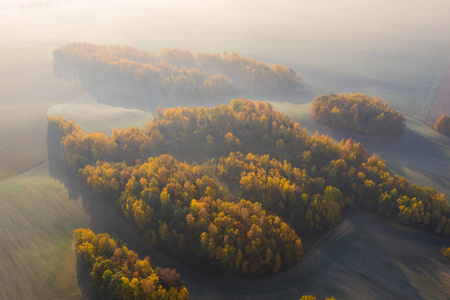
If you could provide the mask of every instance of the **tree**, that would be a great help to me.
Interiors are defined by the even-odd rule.
[[[450,260],[450,247],[445,247],[445,246],[440,250],[442,251],[440,251],[443,257],[449,260]]]
[[[434,129],[438,132],[445,135],[450,136],[450,117],[445,115],[442,115],[436,122],[434,126]]]
[[[189,294],[180,278],[180,275],[174,269],[161,269],[157,268],[158,271],[154,271],[151,267],[148,256],[143,260],[138,259],[137,254],[130,250],[121,242],[110,238],[108,234],[94,234],[92,231],[84,229],[78,229],[74,231],[74,243],[76,247],[77,257],[86,263],[91,270],[90,275],[93,281],[93,286],[98,290],[101,299],[176,299],[184,300],[189,299]],[[105,241],[112,246],[111,251],[105,251],[104,246]],[[170,295],[168,298],[162,295]]]
[[[76,65],[81,69],[95,70],[100,71],[106,76],[110,74],[117,75],[137,81],[141,84],[160,87],[168,92],[184,96],[204,96],[229,94],[235,91],[234,82],[227,76],[231,76],[254,83],[275,88],[292,88],[298,86],[301,82],[300,76],[295,73],[292,69],[276,64],[269,66],[265,63],[250,58],[242,57],[238,53],[226,54],[214,54],[200,53],[194,56],[190,51],[178,49],[161,49],[158,54],[147,51],[125,46],[100,46],[87,43],[71,43],[56,49],[53,54],[55,66],[62,62]],[[219,74],[209,74],[206,70],[219,70]],[[63,76],[68,72],[58,72]],[[84,72],[78,72],[81,77]]]

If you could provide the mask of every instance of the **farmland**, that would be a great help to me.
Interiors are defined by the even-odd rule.
[[[321,298],[333,295],[338,299],[384,298],[449,299],[450,264],[439,257],[439,249],[449,241],[418,231],[404,228],[368,214],[352,215],[316,243],[305,246],[306,254],[302,263],[275,276],[256,280],[235,281],[196,273],[149,246],[129,223],[106,202],[89,192],[67,166],[56,137],[47,133],[46,114],[63,116],[80,124],[83,130],[110,133],[112,128],[141,126],[150,119],[156,107],[191,106],[210,106],[229,102],[229,98],[182,99],[156,90],[143,89],[130,82],[109,82],[98,85],[84,85],[75,80],[64,80],[54,77],[51,56],[54,49],[72,41],[87,41],[99,44],[127,44],[153,51],[167,47],[189,49],[194,52],[210,52],[237,51],[243,55],[270,63],[279,63],[293,68],[303,78],[303,86],[294,93],[278,94],[266,89],[251,91],[240,96],[253,99],[270,100],[275,109],[285,112],[312,134],[316,131],[330,135],[336,141],[350,137],[362,142],[367,149],[382,156],[390,170],[421,185],[429,185],[450,196],[450,155],[449,139],[438,134],[422,122],[431,107],[429,96],[436,93],[447,63],[450,26],[445,1],[433,0],[425,11],[421,1],[371,1],[373,14],[362,10],[354,0],[331,4],[325,11],[312,0],[299,2],[281,1],[275,9],[272,2],[220,3],[207,12],[204,6],[177,2],[178,11],[174,12],[169,2],[155,1],[133,5],[123,1],[20,1],[0,1],[0,25],[2,53],[0,57],[0,212],[1,284],[0,299],[95,299],[84,269],[76,262],[71,240],[73,228],[84,227],[122,239],[142,256],[150,255],[155,264],[177,268],[194,299],[294,299],[303,294],[314,294]],[[407,116],[405,134],[397,138],[373,138],[344,134],[311,120],[309,104],[317,95],[340,92],[364,92],[388,101],[391,107]],[[390,6],[390,15],[383,19],[377,16],[385,11]],[[331,26],[325,23],[337,15],[340,19]],[[418,13],[405,16],[404,10]]]
[[[321,296],[334,295],[345,298],[396,296],[400,293],[416,297],[433,299],[438,295],[445,300],[449,273],[448,266],[439,256],[439,250],[446,241],[422,233],[398,227],[370,215],[357,215],[346,220],[313,247],[307,249],[308,253],[303,263],[272,278],[240,282],[207,276],[193,272],[177,262],[158,252],[141,239],[134,228],[129,224],[105,201],[87,192],[67,166],[57,139],[49,133],[45,141],[49,160],[17,176],[4,180],[0,184],[0,196],[2,207],[1,225],[5,230],[0,238],[4,247],[2,282],[7,282],[6,295],[14,297],[38,298],[49,296],[70,299],[79,297],[84,294],[93,296],[88,283],[80,279],[88,274],[77,274],[76,263],[71,244],[71,231],[81,226],[91,228],[97,232],[106,232],[125,241],[141,255],[150,255],[156,264],[176,268],[182,275],[193,298],[223,299],[239,295],[249,299],[276,296],[286,300],[306,292]],[[88,104],[83,96],[77,96],[73,101],[51,107],[50,112],[73,118],[86,130],[100,130],[108,133],[117,123],[127,127],[134,122],[139,125],[150,115],[138,110],[118,109],[101,105],[103,116],[94,120],[86,114],[86,110],[95,112],[100,104]],[[424,149],[419,147],[416,158],[408,157],[402,162],[395,163],[398,157],[387,157],[389,167],[403,171],[404,175],[420,183],[432,185],[449,179],[439,179],[445,174],[435,169],[448,153],[438,150],[446,142],[412,121],[408,126],[414,129],[406,133],[406,139],[418,138],[419,132],[424,131],[430,144],[437,149],[435,154],[428,157],[422,157]],[[301,122],[311,134],[316,130],[330,134],[336,139],[341,138],[337,132],[328,132],[308,117],[308,105],[274,104],[275,109],[284,110]],[[433,161],[433,157],[437,161],[424,171],[420,166],[420,162],[412,163],[419,157],[429,163]],[[393,151],[377,152],[384,148],[371,148],[380,143],[373,142],[368,149],[384,155]],[[368,282],[378,282],[379,289],[367,288]],[[349,280],[354,283],[350,289],[344,288]],[[390,270],[391,277],[380,271],[373,270]],[[434,170],[435,178],[425,175]],[[404,256],[404,244],[410,245]],[[368,236],[376,236],[377,240],[368,240]],[[22,285],[30,288],[21,290]],[[405,164],[412,171],[405,170]],[[229,285],[236,287],[231,291]],[[396,147],[402,147],[399,141]]]
[[[432,106],[426,119],[426,123],[430,125],[430,126],[434,126],[437,120],[443,115],[450,115],[450,64],[449,64],[443,77],[441,82],[437,93]]]
[[[444,240],[393,225],[370,215],[357,215],[346,220],[314,246],[308,245],[307,254],[303,263],[272,278],[240,282],[207,276],[194,272],[149,246],[123,218],[107,203],[86,191],[67,166],[57,140],[50,134],[45,138],[46,134],[35,137],[32,130],[37,125],[30,123],[28,136],[38,139],[46,153],[39,156],[41,163],[18,175],[1,181],[0,185],[2,241],[3,249],[2,263],[5,267],[1,274],[1,280],[8,288],[1,292],[8,297],[36,299],[44,297],[75,299],[84,296],[91,297],[95,295],[84,278],[87,274],[78,272],[71,242],[71,230],[80,227],[88,227],[97,232],[106,232],[126,242],[142,256],[150,254],[155,264],[176,268],[182,275],[193,298],[225,299],[239,296],[243,298],[253,299],[262,297],[288,299],[304,293],[313,293],[321,297],[332,295],[343,298],[376,297],[390,297],[401,293],[416,298],[434,299],[438,296],[445,300],[449,274],[448,265],[439,256],[439,249],[445,244]],[[449,195],[447,173],[443,172],[449,155],[445,139],[420,122],[408,118],[406,134],[399,140],[381,140],[352,136],[361,141],[369,150],[381,154],[387,161],[388,167],[415,182],[436,187]],[[109,133],[113,127],[141,126],[151,117],[151,113],[136,109],[125,109],[94,101],[100,93],[106,99],[111,91],[108,84],[81,94],[74,93],[72,100],[49,105],[49,113],[63,116],[74,120],[81,125],[83,130]],[[275,108],[285,112],[308,129],[309,135],[316,131],[329,134],[337,141],[347,136],[320,124],[309,118],[309,104],[273,103]],[[35,116],[37,124],[46,129],[45,118]],[[408,157],[400,155],[398,151],[405,151],[405,144],[410,145]],[[11,160],[18,166],[26,168],[22,160]],[[13,121],[14,110],[3,112]],[[378,270],[390,270],[391,277]],[[407,254],[403,255],[405,244],[409,245]],[[349,281],[354,283],[351,288],[344,288]],[[11,140],[18,131],[10,131]],[[368,236],[377,236],[377,240],[368,240]],[[379,288],[367,288],[375,282]]]

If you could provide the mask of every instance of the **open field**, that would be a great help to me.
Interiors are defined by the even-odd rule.
[[[437,120],[443,115],[450,115],[450,63],[447,67],[445,74],[442,80],[432,106],[426,119],[426,123],[430,125],[430,126],[434,126]]]
[[[100,104],[92,100],[86,99],[87,94],[83,94],[83,95],[71,101],[56,105],[50,108],[48,111],[48,116],[60,116],[68,120],[74,121],[77,124],[82,124],[82,130],[86,132],[100,131],[108,135],[112,133],[112,128],[126,128],[133,126],[143,127],[148,122],[152,119],[152,113],[136,109],[127,109],[120,107],[114,107],[104,104]]]
[[[329,134],[336,140],[351,136],[326,127],[310,119],[308,105],[317,95],[334,92],[366,92],[390,102],[391,107],[410,116],[427,114],[430,102],[425,99],[436,89],[435,80],[441,76],[442,63],[450,45],[448,2],[441,0],[430,0],[425,11],[421,0],[368,0],[372,8],[369,13],[362,9],[359,1],[330,2],[326,10],[321,9],[322,1],[277,1],[276,6],[269,1],[219,1],[195,5],[181,1],[104,1],[40,0],[18,1],[0,0],[0,47],[0,190],[0,299],[94,299],[95,295],[88,286],[87,273],[77,267],[71,243],[72,230],[84,225],[98,232],[107,232],[125,241],[141,255],[149,254],[158,265],[175,267],[180,271],[194,299],[295,299],[302,294],[313,293],[321,297],[333,295],[343,299],[395,299],[449,299],[449,264],[439,257],[438,251],[447,241],[419,232],[402,228],[370,215],[356,215],[344,221],[309,250],[303,263],[276,276],[260,280],[240,281],[226,280],[193,272],[155,250],[142,240],[131,225],[107,203],[88,192],[66,166],[57,141],[47,136],[46,112],[74,119],[85,130],[109,133],[112,127],[142,125],[155,107],[228,104],[229,99],[176,99],[152,90],[147,94],[129,83],[85,87],[74,81],[64,81],[53,76],[52,49],[73,41],[86,41],[98,44],[123,44],[156,51],[162,48],[182,48],[197,52],[237,51],[244,56],[291,67],[303,77],[304,84],[297,95],[272,95],[266,89],[241,95],[254,99],[291,102],[273,105],[299,121],[311,134],[316,131]],[[379,140],[355,136],[369,151],[381,154],[392,170],[420,184],[433,186],[450,196],[448,140],[414,119],[408,119],[406,134],[397,139]],[[147,101],[150,96],[155,100],[150,107]],[[378,17],[388,10],[385,20]]]
[[[2,285],[0,299],[79,299],[82,295],[78,282],[76,262],[72,246],[72,230],[81,227],[92,227],[89,215],[83,205],[82,199],[72,195],[57,176],[51,177],[51,165],[48,160],[46,115],[48,107],[59,102],[39,102],[41,94],[36,102],[23,100],[8,106],[2,105],[1,114],[6,125],[2,129],[2,161],[1,165],[4,176],[0,182],[0,244],[1,250],[0,263],[2,267],[0,271],[0,281]],[[111,133],[112,128],[119,128],[134,125],[142,125],[152,117],[151,113],[121,108],[108,107],[104,105],[88,105],[78,106],[70,101],[66,106],[62,104],[57,105],[52,109],[69,118],[76,115],[75,120],[83,124],[83,130],[89,130],[90,119],[97,120],[94,129]],[[76,98],[82,99],[84,94]],[[93,114],[101,119],[93,118]],[[66,83],[70,86],[76,83]]]
[[[53,66],[50,60],[36,62],[27,60],[21,61],[16,56],[12,55],[4,60],[0,60],[0,67],[2,71],[0,75],[0,136],[1,140],[0,147],[1,162],[0,167],[0,180],[25,170],[46,160],[47,154],[45,142],[46,132],[46,123],[41,121],[46,117],[48,107],[65,101],[81,93],[80,87],[74,82],[63,82],[52,75]],[[48,85],[55,87],[47,90]],[[8,53],[6,45],[4,52]],[[13,65],[10,61],[17,61]]]
[[[447,66],[450,62],[450,51],[445,55],[443,55],[440,61],[437,65],[437,69],[434,73],[436,77],[432,81],[431,89],[430,86],[427,97],[423,97],[424,100],[421,107],[418,111],[415,116],[422,120],[426,120],[431,108],[432,107],[442,81],[446,73]]]
[[[75,255],[72,248],[71,233],[74,228],[88,224],[87,218],[81,205],[75,199],[69,200],[67,190],[62,183],[55,179],[49,177],[48,162],[44,163],[30,170],[12,178],[0,181],[0,235],[1,254],[0,260],[2,267],[0,273],[0,282],[2,282],[1,299],[46,299],[50,298],[75,299],[80,296],[77,282],[75,260]]]

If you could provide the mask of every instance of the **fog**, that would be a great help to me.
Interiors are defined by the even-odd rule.
[[[74,82],[68,82],[55,77],[52,66],[52,51],[59,46],[76,41],[84,41],[99,44],[123,44],[157,52],[161,48],[180,48],[198,52],[236,52],[271,64],[277,63],[291,67],[302,76],[303,82],[300,93],[293,96],[265,97],[265,92],[247,95],[258,99],[302,104],[311,102],[317,95],[333,92],[366,92],[389,102],[392,107],[409,116],[424,119],[434,98],[435,89],[450,58],[450,19],[448,15],[450,4],[447,0],[368,0],[238,1],[118,1],[55,0],[17,1],[0,0],[0,139],[1,177],[8,176],[45,159],[46,150],[43,139],[34,133],[38,131],[45,136],[46,128],[43,119],[48,109],[56,104],[72,100],[86,92],[86,88]]]
[[[345,1],[244,1],[132,1],[74,1],[63,0],[45,1],[3,1],[1,5],[2,44],[13,42],[54,46],[72,41],[86,41],[96,43],[131,44],[135,46],[155,50],[166,47],[178,47],[207,52],[237,51],[289,62],[290,56],[300,52],[306,56],[316,55],[317,50],[334,49],[367,52],[373,55],[401,56],[405,59],[418,59],[427,56],[427,52],[436,48],[448,46],[450,37],[449,33],[450,23],[447,12],[450,4],[445,0],[421,1],[391,1],[387,0]]]
[[[98,44],[117,44],[128,45],[156,52],[162,48],[183,48],[194,52],[239,52],[242,56],[251,57],[271,64],[277,63],[290,67],[302,76],[303,83],[298,94],[269,96],[265,91],[243,95],[248,98],[302,104],[311,102],[317,95],[334,92],[365,92],[388,101],[391,107],[411,117],[425,119],[446,65],[450,60],[450,19],[448,15],[450,4],[447,0],[368,0],[238,1],[118,1],[55,0],[17,1],[0,0],[0,142],[0,178],[8,177],[46,159],[45,139],[46,129],[44,119],[48,109],[57,104],[76,99],[90,89],[55,77],[52,64],[52,51],[59,46],[78,40]],[[101,97],[114,100],[113,105],[120,105],[120,99],[129,92],[118,87],[112,87],[109,94],[96,93]],[[152,105],[164,106],[167,97]]]
[[[59,291],[66,296],[81,295],[82,284],[77,282],[75,262],[71,238],[72,230],[82,225],[105,231],[110,226],[120,228],[125,221],[110,222],[101,202],[93,201],[89,209],[90,195],[58,159],[58,166],[49,153],[46,120],[47,113],[64,114],[83,124],[86,131],[100,130],[107,133],[111,126],[143,125],[152,113],[136,110],[136,102],[145,103],[147,95],[158,95],[110,82],[98,88],[55,77],[51,52],[56,48],[72,42],[127,45],[156,52],[162,48],[178,48],[210,53],[235,52],[270,64],[277,63],[290,67],[302,76],[303,82],[297,94],[248,93],[249,98],[272,101],[276,109],[285,109],[312,133],[316,130],[336,138],[359,137],[328,128],[310,119],[308,105],[317,95],[334,92],[364,92],[388,101],[391,107],[407,115],[407,130],[401,138],[379,139],[367,137],[360,139],[369,151],[382,154],[391,170],[416,182],[438,188],[449,196],[450,166],[448,140],[423,124],[450,57],[450,1],[446,0],[257,0],[219,0],[215,1],[147,0],[0,0],[0,230],[1,262],[0,282],[5,283],[2,293],[24,299],[57,297],[49,292]],[[415,296],[434,295],[436,290],[444,290],[449,273],[442,272],[438,252],[443,242],[432,236],[419,235],[420,243],[413,243],[405,233],[378,219],[365,223],[367,218],[355,216],[346,221],[315,246],[320,250],[310,255],[306,263],[284,273],[252,283],[245,282],[234,291],[236,282],[223,284],[220,279],[206,275],[206,281],[188,275],[185,280],[197,298],[239,297],[247,293],[247,298],[259,299],[262,293],[280,299],[300,296],[300,290],[314,291],[320,296],[337,291],[337,295],[352,295],[356,298],[385,297],[384,291],[365,294],[369,282],[385,282],[388,290],[396,292],[400,285]],[[403,240],[428,251],[422,256],[423,270],[416,269],[416,256],[410,262],[404,254],[405,249],[416,255],[416,247],[403,247]],[[376,236],[388,239],[383,242],[373,241],[377,260],[363,252],[367,237]],[[383,277],[383,273],[366,275],[367,264],[375,271],[382,265],[393,277]],[[161,97],[152,107],[173,105],[175,98]],[[133,98],[135,106],[123,108],[126,97]],[[422,280],[424,272],[434,279],[433,284]],[[222,101],[229,103],[228,99],[206,99],[210,104]],[[52,150],[62,157],[58,140]],[[334,258],[335,268],[330,270],[328,256]],[[348,286],[348,279],[357,282],[356,288]],[[344,274],[340,281],[334,276],[338,273]],[[141,244],[143,239],[130,240]],[[65,172],[55,172],[56,166]],[[204,100],[198,104],[207,105]]]
[[[52,49],[72,41],[85,41],[98,44],[124,44],[155,51],[164,48],[182,48],[197,52],[210,52],[237,51],[242,55],[269,62],[287,65],[303,76],[305,85],[310,87],[314,93],[340,91],[360,91],[372,93],[376,96],[386,96],[401,97],[404,91],[409,97],[419,90],[430,86],[423,86],[432,72],[441,62],[450,44],[450,19],[447,14],[450,4],[445,0],[421,1],[368,0],[364,1],[353,0],[341,1],[324,0],[316,1],[169,1],[71,1],[67,0],[41,1],[2,1],[0,3],[0,21],[1,45],[0,65],[2,69],[13,71],[50,58]],[[3,71],[2,81],[11,80],[6,76]],[[400,102],[396,106],[406,109]]]

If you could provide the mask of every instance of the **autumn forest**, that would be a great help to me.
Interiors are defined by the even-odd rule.
[[[450,299],[450,95],[450,1],[440,0],[366,0],[328,1],[254,0],[182,1],[0,0],[1,32],[0,75],[0,299],[66,299],[269,300]]]
[[[99,46],[87,43],[72,43],[55,50],[53,54],[56,64],[63,63],[73,65],[91,71],[99,71],[102,75],[107,77],[113,75],[131,79],[148,86],[161,88],[166,91],[175,94],[188,97],[199,96],[209,96],[233,94],[238,90],[232,79],[241,80],[250,84],[256,84],[281,89],[288,89],[300,85],[302,79],[290,68],[276,64],[269,66],[263,62],[241,56],[236,52],[219,54],[200,53],[193,55],[189,50],[173,49],[163,49],[156,53],[127,46]],[[62,68],[67,71],[67,66]],[[64,71],[61,76],[65,76]]]
[[[335,226],[350,212],[356,210],[369,211],[408,226],[425,229],[435,234],[450,235],[450,208],[444,195],[429,187],[420,187],[397,175],[391,175],[381,157],[374,155],[370,156],[360,143],[350,139],[335,144],[329,136],[315,134],[311,137],[296,123],[264,102],[236,99],[225,105],[209,108],[174,108],[158,110],[153,119],[142,129],[134,127],[113,131],[110,137],[98,132],[84,133],[76,123],[57,117],[48,117],[48,129],[59,131],[62,137],[61,142],[69,164],[89,188],[113,202],[127,220],[134,223],[148,242],[198,270],[233,277],[256,277],[276,273],[291,266],[301,260],[304,252],[302,240],[313,241]]]

